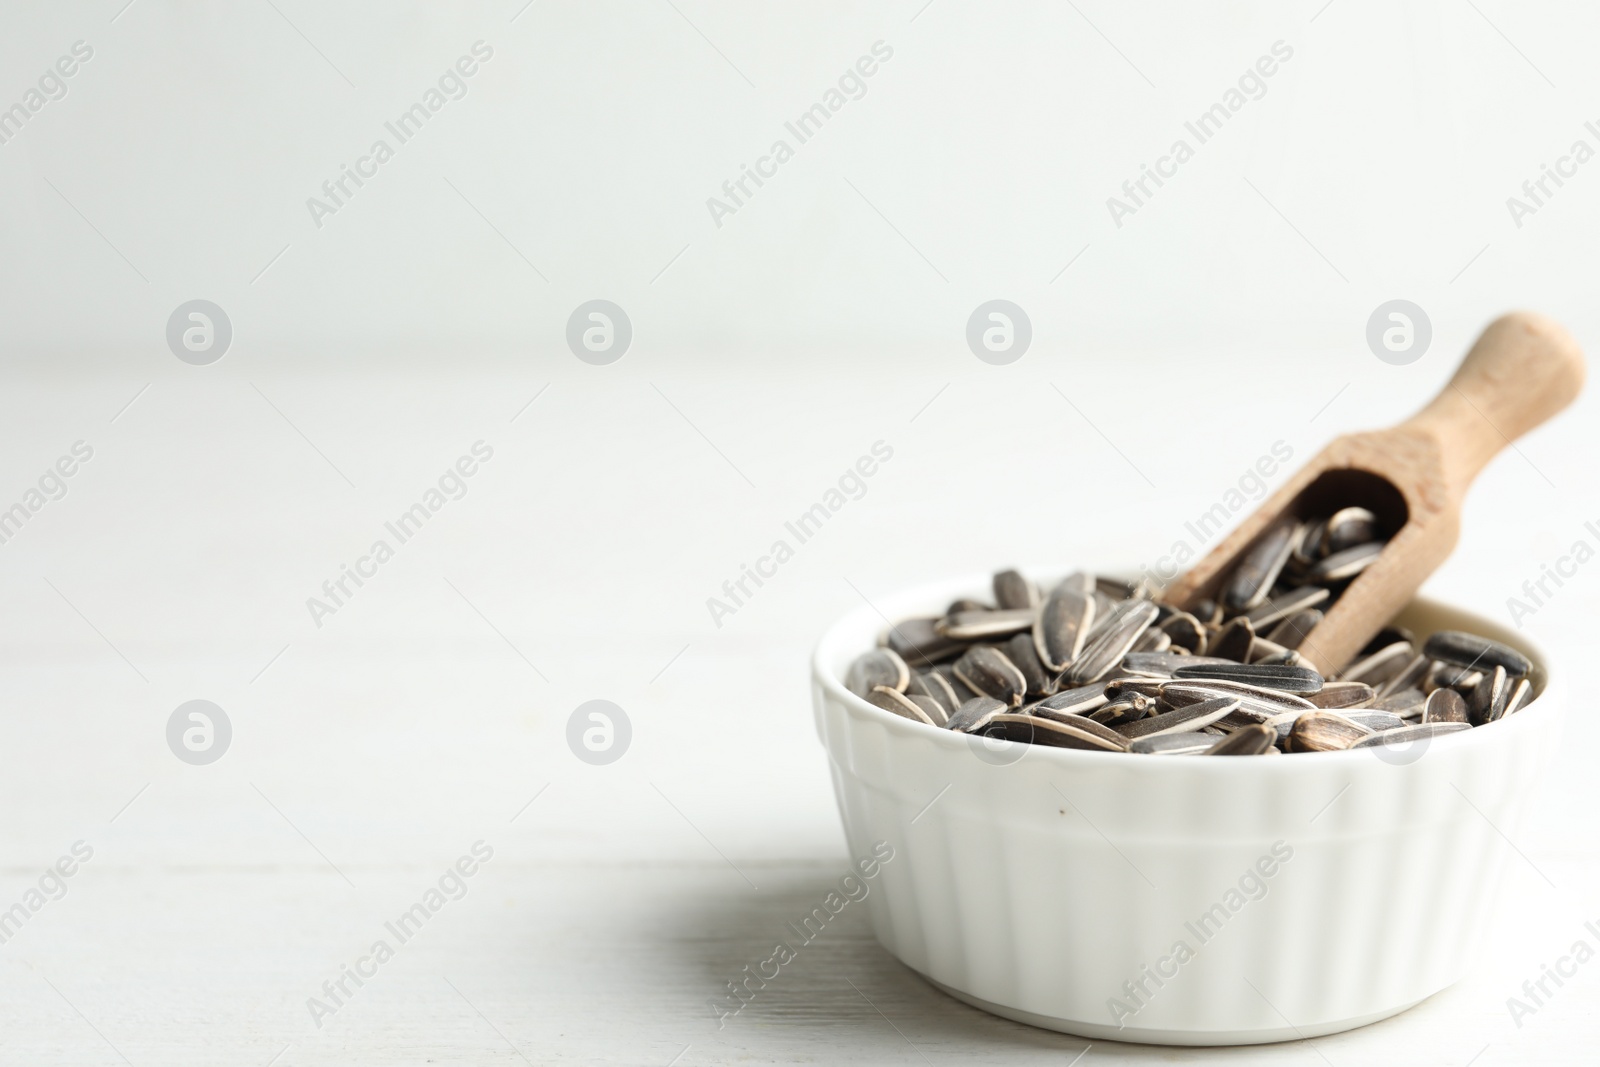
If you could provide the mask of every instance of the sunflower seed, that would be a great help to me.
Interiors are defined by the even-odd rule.
[[[1140,694],[1129,694],[1111,702],[1088,714],[1095,722],[1114,728],[1150,717],[1157,707],[1156,699]]]
[[[1224,589],[1222,599],[1224,606],[1234,611],[1246,611],[1259,605],[1268,595],[1289,557],[1299,525],[1292,521],[1280,521],[1266,531],[1248,552],[1230,577]]]
[[[1266,666],[1284,666],[1307,669],[1316,669],[1296,650],[1284,648],[1262,638],[1257,638],[1252,649],[1252,664]]]
[[[1447,722],[1468,722],[1468,710],[1466,702],[1455,690],[1448,688],[1440,688],[1433,691],[1427,698],[1422,716],[1422,723]]]
[[[1504,715],[1510,693],[1507,670],[1502,666],[1496,665],[1491,673],[1487,674],[1473,690],[1469,702],[1469,722],[1476,727],[1498,720]]]
[[[1432,661],[1424,655],[1419,655],[1412,658],[1406,666],[1379,687],[1377,694],[1380,699],[1391,694],[1413,688],[1420,689],[1428,673]]]
[[[1532,698],[1532,682],[1525,677],[1518,680],[1512,690],[1511,694],[1508,698],[1505,712],[1502,717],[1508,717],[1522,709]]]
[[[1179,654],[1168,651],[1162,652],[1131,652],[1123,658],[1122,668],[1136,673],[1171,677],[1173,671],[1182,666],[1200,664],[1229,664],[1233,662],[1219,658]]]
[[[1295,721],[1289,735],[1288,742],[1290,751],[1303,752],[1330,751],[1342,750],[1371,735],[1372,731],[1335,712],[1325,711],[1315,711],[1303,715]]]
[[[1373,702],[1372,708],[1391,712],[1405,719],[1419,718],[1423,713],[1427,696],[1419,689],[1412,688],[1382,697]]]
[[[958,732],[977,732],[985,726],[997,715],[1006,712],[1006,705],[1000,701],[988,697],[978,696],[962,704],[946,723],[946,728]]]
[[[1361,650],[1356,658],[1366,657],[1397,642],[1404,642],[1415,647],[1417,643],[1414,633],[1407,628],[1391,625],[1383,627]]]
[[[1108,617],[1103,631],[1086,646],[1067,672],[1066,678],[1074,684],[1081,684],[1100,680],[1114,668],[1155,618],[1157,610],[1153,603],[1143,600],[1127,600],[1116,606]]]
[[[934,699],[940,704],[946,718],[959,707],[960,701],[947,680],[940,674],[931,671],[915,675],[908,686],[907,695],[914,696],[921,695]]]
[[[939,675],[950,687],[956,698],[956,707],[980,695],[974,691],[956,675],[952,666],[947,664],[942,664],[935,667],[933,672]]]
[[[1428,638],[1422,651],[1431,658],[1466,668],[1487,672],[1496,666],[1504,668],[1508,676],[1519,677],[1529,674],[1532,665],[1528,658],[1506,645],[1479,636],[1458,631],[1439,631]]]
[[[966,647],[964,642],[947,637],[936,629],[937,618],[913,618],[900,621],[886,631],[881,643],[908,663],[924,669],[957,654]]]
[[[1168,635],[1174,647],[1180,647],[1195,655],[1203,655],[1206,651],[1207,636],[1203,625],[1197,617],[1187,612],[1177,611],[1164,620],[1159,625],[1159,629]]]
[[[1206,755],[1258,755],[1274,749],[1278,735],[1273,727],[1262,724],[1257,724],[1239,728],[1207,750]]]
[[[1349,720],[1374,731],[1380,731],[1399,728],[1406,725],[1406,720],[1391,712],[1374,709],[1348,710],[1340,712]]]
[[[1058,672],[1065,670],[1079,655],[1095,619],[1095,602],[1092,596],[1070,586],[1071,578],[1058,585],[1044,604],[1033,627],[1033,638],[1039,659],[1050,670]]]
[[[1175,681],[1165,684],[1161,691],[1161,699],[1170,706],[1177,707],[1223,696],[1239,697],[1242,702],[1242,710],[1266,716],[1288,711],[1304,712],[1318,710],[1309,700],[1302,696],[1279,690],[1226,680]]]
[[[1106,682],[1101,688],[1108,700],[1117,700],[1127,696],[1136,694],[1155,700],[1160,698],[1163,688],[1171,678],[1163,677],[1127,677]]]
[[[950,603],[945,612],[945,617],[968,611],[995,611],[997,606],[970,598],[960,598]]]
[[[1171,637],[1159,629],[1151,627],[1144,630],[1133,644],[1131,651],[1143,653],[1152,652],[1164,652],[1172,645]]]
[[[1115,601],[1134,599],[1138,588],[1135,584],[1117,578],[1105,576],[1095,576],[1095,590]]]
[[[1066,719],[1048,716],[1036,716],[1041,721],[1072,727],[1096,738],[1110,746],[1114,746],[1119,750],[1125,750],[1126,738],[1098,722],[1081,716]]]
[[[1263,632],[1267,627],[1296,613],[1313,608],[1329,599],[1331,593],[1325,588],[1307,585],[1298,587],[1287,592],[1278,594],[1249,612],[1246,616],[1258,633]]]
[[[1370,686],[1361,682],[1339,681],[1325,681],[1322,689],[1306,698],[1316,707],[1329,710],[1362,708],[1370,704],[1375,698],[1375,690]]]
[[[1027,688],[1027,679],[1009,658],[993,646],[979,645],[971,648],[959,658],[953,666],[954,673],[971,689],[980,694],[1001,700],[1012,706],[1020,705]]]
[[[966,641],[1006,636],[1027,630],[1032,627],[1036,612],[1031,608],[988,611],[962,611],[946,617],[935,624],[936,630],[947,638]]]
[[[1209,726],[1240,707],[1240,699],[1223,697],[1196,703],[1164,713],[1130,722],[1115,729],[1118,733],[1129,739],[1153,736],[1165,733],[1196,731]]]
[[[1290,649],[1298,649],[1309,633],[1323,621],[1324,614],[1321,610],[1313,608],[1294,612],[1281,621],[1267,634],[1267,638],[1277,644]]]
[[[1041,663],[1035,650],[1031,633],[1018,633],[1003,648],[1005,654],[1024,676],[1026,696],[1041,697],[1053,691],[1052,679]]]
[[[1033,714],[1086,714],[1106,704],[1108,699],[1100,685],[1092,685],[1062,691],[1052,695],[1033,705]]]
[[[1210,643],[1210,652],[1212,656],[1243,663],[1247,658],[1255,637],[1254,626],[1247,617],[1241,616],[1230,621]]]
[[[1347,507],[1333,513],[1327,520],[1325,530],[1321,539],[1319,553],[1324,558],[1358,546],[1378,540],[1377,522],[1374,514],[1365,508]]]
[[[1163,734],[1137,739],[1129,743],[1128,751],[1143,754],[1182,755],[1199,754],[1207,752],[1220,741],[1217,736],[1198,732],[1182,732]]]
[[[1034,584],[1013,568],[995,573],[992,582],[997,605],[1002,609],[1035,609],[1039,603],[1039,592]]]
[[[999,736],[1011,741],[1057,747],[1106,751],[1127,751],[1127,742],[1112,734],[1113,739],[1092,732],[1084,726],[1102,729],[1087,720],[1077,724],[1069,724],[1027,715],[1007,713],[995,716],[982,732],[987,736]]]
[[[1202,598],[1193,605],[1192,614],[1203,624],[1219,624],[1222,619],[1222,609],[1212,598]]]
[[[856,695],[865,698],[875,687],[884,686],[902,692],[910,681],[910,671],[905,661],[895,652],[887,648],[878,648],[863,654],[853,661],[847,672],[845,682],[846,688]]]
[[[1444,687],[1456,688],[1464,694],[1476,686],[1483,676],[1481,671],[1471,671],[1455,665],[1434,660],[1421,688],[1428,692]]]
[[[1413,653],[1411,643],[1404,641],[1397,641],[1368,655],[1345,668],[1338,676],[1338,680],[1349,681],[1359,681],[1378,687],[1402,671],[1411,660]]]
[[[1292,560],[1303,567],[1309,565],[1321,556],[1320,548],[1327,525],[1327,519],[1317,519],[1302,526],[1292,548]]]
[[[1323,680],[1319,673],[1310,668],[1285,666],[1230,664],[1224,665],[1198,664],[1180,666],[1173,672],[1175,678],[1190,680],[1217,680],[1230,681],[1297,694],[1315,693],[1322,688]]]
[[[1305,578],[1310,583],[1337,582],[1356,577],[1379,558],[1384,547],[1384,542],[1368,542],[1330,555],[1314,564],[1306,571]]]
[[[1375,733],[1352,744],[1350,748],[1366,748],[1397,744],[1402,744],[1455,732],[1471,729],[1470,723],[1446,722],[1439,722],[1408,725],[1397,729]]]
[[[1086,572],[1077,571],[1060,580],[1053,591],[1067,590],[1091,598],[1097,587],[1095,576]]]
[[[885,686],[875,686],[865,698],[874,706],[912,720],[923,722],[929,725],[942,725],[943,713],[937,721],[917,700],[930,700],[926,697],[916,698],[910,697],[895,689]]]

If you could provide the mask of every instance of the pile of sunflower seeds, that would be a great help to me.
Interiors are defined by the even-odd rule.
[[[1249,755],[1339,750],[1403,743],[1487,724],[1520,711],[1533,697],[1530,660],[1506,645],[1467,633],[1441,630],[1420,644],[1406,629],[1386,628],[1334,678],[1325,679],[1294,652],[1340,584],[1355,574],[1352,552],[1377,542],[1328,534],[1345,511],[1322,523],[1296,525],[1284,539],[1264,537],[1224,587],[1222,604],[1191,614],[1158,601],[1148,587],[1079,572],[1059,582],[1046,594],[1014,569],[993,576],[994,603],[957,599],[941,616],[906,619],[888,629],[877,648],[858,657],[847,671],[846,687],[875,706],[929,726],[1048,746],[1153,754]],[[1319,576],[1324,585],[1281,588],[1291,566],[1291,583]]]

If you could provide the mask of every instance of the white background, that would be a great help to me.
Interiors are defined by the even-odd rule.
[[[0,951],[0,1058],[13,1063],[680,1062],[1070,1062],[1085,1042],[990,1019],[936,994],[877,949],[858,913],[721,1032],[704,1004],[814,903],[847,859],[810,714],[805,656],[823,627],[866,597],[953,572],[1009,565],[1119,567],[1154,561],[1277,440],[1303,460],[1335,434],[1399,420],[1439,389],[1482,324],[1512,306],[1550,313],[1592,350],[1600,343],[1593,260],[1600,163],[1584,168],[1518,228],[1505,203],[1600,118],[1594,13],[1576,4],[957,4],[512,3],[389,8],[287,1],[8,6],[0,24],[0,109],[81,39],[95,54],[0,152],[0,510],[81,439],[95,455],[0,551],[0,660],[5,666],[0,909],[80,838],[95,858]],[[1593,967],[1517,1029],[1504,1002],[1600,917],[1590,708],[1580,699],[1504,896],[1490,952],[1466,981],[1405,1016],[1348,1036],[1227,1056],[1269,1062],[1581,1062],[1595,1040]],[[1599,518],[1592,395],[1485,470],[1467,504],[1461,546],[1427,589],[1491,616]],[[479,838],[496,850],[470,889],[319,1030],[305,1003]],[[715,627],[705,604],[879,439],[895,456],[747,606]],[[315,626],[306,603],[480,439],[495,456],[344,608]],[[335,215],[316,227],[305,203],[481,39],[494,58]],[[1147,205],[1117,228],[1105,204],[1280,39],[1294,55]],[[894,55],[747,205],[717,227],[705,204],[880,39]],[[1574,673],[1586,664],[1600,571],[1583,570],[1524,626]],[[1418,302],[1434,323],[1432,348],[1409,367],[1379,363],[1362,338],[1369,313],[1393,297]],[[580,764],[564,740],[572,709],[601,696],[628,710],[633,746],[609,768]],[[568,314],[593,297],[625,307],[635,339],[619,363],[589,367],[565,347]],[[1027,309],[1035,340],[1012,366],[979,363],[963,340],[972,308],[998,297]],[[195,697],[226,708],[235,736],[222,761],[191,768],[166,748],[167,716]],[[167,316],[196,297],[224,307],[235,335],[223,360],[190,367],[166,348]],[[1098,1045],[1086,1055],[1139,1059],[1149,1051]]]

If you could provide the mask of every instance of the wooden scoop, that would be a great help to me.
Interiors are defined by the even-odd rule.
[[[1388,429],[1342,436],[1331,442],[1238,527],[1164,593],[1166,602],[1188,609],[1204,598],[1216,599],[1250,549],[1284,521],[1324,517],[1343,507],[1364,507],[1376,516],[1380,535],[1390,536],[1378,559],[1355,578],[1299,647],[1299,653],[1326,675],[1345,666],[1414,595],[1426,578],[1443,562],[1458,541],[1462,499],[1475,476],[1504,446],[1566,407],[1577,395],[1585,378],[1584,356],[1564,328],[1535,312],[1512,312],[1492,322],[1482,333],[1446,387],[1426,407],[1401,424]]]

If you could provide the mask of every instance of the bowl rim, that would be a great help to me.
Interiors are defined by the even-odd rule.
[[[985,589],[994,572],[986,571],[905,586],[854,608],[828,625],[814,647],[811,662],[813,679],[857,721],[877,722],[892,736],[906,741],[927,740],[948,749],[966,748],[969,736],[908,719],[877,707],[848,690],[832,664],[846,631],[853,633],[872,620],[896,617],[887,607],[913,601],[933,603]],[[1477,613],[1434,598],[1417,595],[1402,611],[1437,609],[1467,617],[1482,628],[1483,634],[1520,650],[1532,660],[1538,690],[1519,713],[1496,722],[1432,738],[1428,744],[1447,745],[1446,751],[1475,745],[1505,743],[1507,733],[1535,727],[1559,702],[1548,698],[1561,681],[1542,645],[1519,631],[1513,634],[1500,624]],[[1282,773],[1283,759],[1166,759],[1106,760],[1137,754],[1086,750],[1027,744],[1028,756],[1062,766],[1137,768],[1157,774],[1166,766],[1183,768],[1169,773]],[[1372,758],[1372,749],[1349,749],[1329,752],[1294,753],[1289,770],[1306,760],[1386,763]],[[1031,567],[1022,573],[1066,574],[1070,571]],[[1387,764],[1400,767],[1423,762],[1420,758]],[[1255,771],[1224,771],[1233,765],[1246,765]],[[1126,569],[1114,569],[1096,573],[1123,576]],[[1542,703],[1537,719],[1529,718]]]

